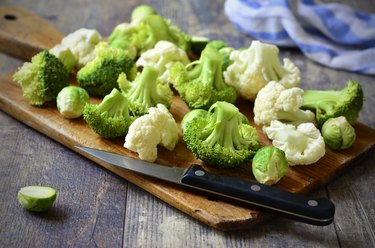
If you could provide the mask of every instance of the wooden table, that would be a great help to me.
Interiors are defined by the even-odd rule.
[[[224,232],[213,229],[171,207],[150,194],[92,162],[23,124],[0,111],[0,190],[1,194],[0,207],[0,247],[201,247],[375,247],[375,201],[374,197],[375,175],[375,154],[369,154],[363,162],[347,171],[323,189],[314,192],[314,196],[329,197],[336,206],[335,223],[325,227],[312,226],[276,217],[251,230],[232,232]],[[83,27],[95,28],[104,36],[108,36],[115,25],[128,20],[132,9],[142,1],[87,1],[50,1],[2,0],[2,4],[15,5],[30,9],[50,21],[62,32],[66,34]],[[167,17],[190,34],[206,36],[212,39],[223,39],[235,47],[249,46],[251,39],[242,34],[231,25],[223,12],[223,1],[147,1],[153,5],[160,14]],[[375,119],[374,115],[375,97],[374,77],[329,69],[312,62],[296,50],[281,50],[281,55],[290,57],[302,71],[302,89],[317,88],[343,87],[348,79],[358,80],[364,88],[366,99],[359,121],[375,129]],[[25,211],[18,204],[16,196],[18,189],[26,185],[42,183],[59,189],[59,197],[54,208],[44,214],[36,214]],[[0,74],[15,70],[23,62],[0,53]],[[375,1],[346,1],[346,3],[365,11],[375,11]]]

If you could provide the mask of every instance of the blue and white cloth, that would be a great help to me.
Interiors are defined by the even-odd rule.
[[[371,14],[359,11],[345,5],[335,3],[323,4],[318,1],[309,0],[226,0],[225,5],[225,13],[233,24],[241,31],[257,39],[267,43],[271,43],[281,47],[287,47],[296,46],[309,58],[319,63],[329,67],[367,74],[371,75],[375,75],[375,14]]]

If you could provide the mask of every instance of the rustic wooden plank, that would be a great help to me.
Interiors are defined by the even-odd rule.
[[[0,173],[1,177],[0,184],[1,193],[0,216],[0,243],[2,247],[74,247],[81,246],[92,247],[96,245],[100,247],[119,247],[122,242],[122,229],[124,221],[123,217],[125,209],[124,204],[126,197],[127,183],[116,175],[104,171],[94,163],[69,150],[50,139],[14,120],[0,111],[0,135],[1,139],[0,166]],[[27,211],[20,206],[17,200],[17,190],[28,185],[46,185],[56,188],[58,192],[58,196],[53,207],[45,213],[34,213]]]
[[[334,225],[337,233],[340,244],[345,244],[345,247],[375,247],[375,201],[374,197],[375,177],[375,168],[374,164],[375,154],[371,154],[372,159],[364,161],[362,165],[355,167],[327,187],[330,198],[336,206],[336,213],[337,213]]]
[[[296,247],[303,243],[305,247],[338,247],[335,230],[333,225],[322,227],[310,226],[300,223],[280,218],[275,218],[251,230],[247,230],[228,232],[224,232],[213,229],[209,229],[204,225],[174,209],[168,206],[166,207],[160,205],[160,200],[151,195],[144,195],[139,188],[129,183],[127,203],[134,208],[127,208],[126,217],[127,221],[124,230],[124,242],[123,247],[281,247]],[[319,197],[325,197],[326,192],[323,190],[313,194]]]

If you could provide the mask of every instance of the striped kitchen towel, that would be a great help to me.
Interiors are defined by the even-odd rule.
[[[232,23],[241,31],[255,38],[267,43],[271,43],[281,47],[286,46],[296,46],[309,58],[319,63],[329,67],[367,74],[375,75],[375,14],[370,14],[359,11],[345,5],[334,3],[324,4],[318,1],[308,0],[226,0],[224,8],[226,14]]]

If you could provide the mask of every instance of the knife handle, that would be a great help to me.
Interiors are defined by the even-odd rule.
[[[187,171],[181,179],[181,183],[192,188],[207,192],[219,198],[223,198],[255,207],[261,210],[306,223],[314,225],[323,226],[332,223],[334,217],[335,207],[333,203],[328,199],[322,198],[312,198],[288,192],[275,187],[261,184],[260,183],[211,174],[206,171],[199,165],[192,165]]]

